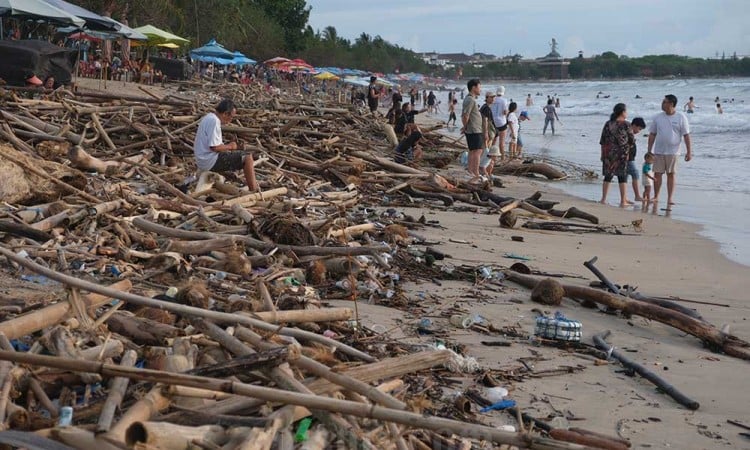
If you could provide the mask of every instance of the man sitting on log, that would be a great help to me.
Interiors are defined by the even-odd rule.
[[[256,191],[258,187],[255,176],[254,167],[254,161],[252,155],[237,150],[237,142],[223,144],[221,124],[230,124],[236,113],[236,108],[232,100],[224,99],[215,107],[215,112],[209,113],[201,119],[194,142],[194,152],[198,169],[202,171],[223,172],[243,170],[248,188],[252,191]]]

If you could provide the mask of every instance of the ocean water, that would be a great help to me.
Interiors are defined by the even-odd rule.
[[[536,83],[503,83],[506,89],[505,96],[519,103],[519,111],[527,110],[532,120],[522,123],[521,133],[525,152],[555,159],[565,159],[601,174],[599,140],[601,129],[616,103],[622,102],[627,105],[629,120],[640,115],[649,125],[652,117],[658,113],[664,94],[675,94],[679,100],[679,111],[692,95],[697,107],[693,114],[688,114],[692,138],[693,158],[691,162],[679,161],[674,206],[670,217],[703,225],[701,233],[719,243],[723,254],[735,261],[750,267],[750,78],[728,78],[724,79],[689,79],[610,81],[579,81]],[[580,198],[596,201],[600,200],[602,179],[593,180],[568,180],[552,184]],[[560,97],[561,104],[558,113],[562,124],[557,123],[555,137],[548,130],[546,136],[541,135],[545,117],[542,108],[546,103],[547,95]],[[638,153],[636,162],[639,169],[647,148],[647,129],[637,137]],[[620,202],[617,184],[612,183],[607,201],[615,207]],[[657,214],[665,215],[666,177]],[[483,103],[485,90],[495,90],[499,83],[485,84],[478,102]],[[442,110],[447,110],[447,92],[440,92]],[[724,114],[717,114],[715,99],[718,95]],[[531,93],[534,106],[525,107],[526,96]],[[632,187],[628,181],[628,198],[633,199]],[[632,214],[643,214],[638,206]]]

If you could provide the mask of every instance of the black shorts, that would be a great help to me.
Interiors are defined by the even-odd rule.
[[[245,156],[246,154],[241,151],[233,151],[231,152],[222,152],[218,154],[218,158],[215,164],[210,170],[212,172],[219,172],[217,173],[242,170]]]
[[[499,127],[497,127],[497,132],[505,131],[508,127],[508,125],[507,123]]]
[[[372,99],[368,100],[368,105],[371,112],[373,112],[377,111],[379,103],[378,99]]]
[[[464,136],[466,136],[467,145],[469,150],[480,150],[484,148],[483,137],[483,133],[468,133]]]

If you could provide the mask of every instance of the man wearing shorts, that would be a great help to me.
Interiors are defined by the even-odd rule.
[[[253,156],[237,150],[237,142],[223,144],[221,124],[230,124],[236,113],[236,108],[232,100],[224,99],[217,106],[214,112],[209,113],[201,119],[196,135],[193,148],[197,166],[200,171],[225,172],[243,170],[248,188],[252,191],[256,191],[258,187],[255,177]]]
[[[507,119],[509,102],[504,97],[505,90],[504,86],[499,86],[497,92],[495,100],[491,106],[493,114],[493,118],[496,128],[496,133],[495,138],[498,142],[501,160],[505,158],[505,142],[508,126]]]
[[[668,201],[666,210],[671,210],[675,185],[677,162],[680,151],[680,141],[684,139],[686,150],[685,161],[689,162],[692,158],[692,150],[689,125],[686,114],[676,111],[678,101],[676,96],[670,94],[665,96],[661,104],[662,112],[656,115],[651,122],[649,127],[648,152],[654,153],[655,159],[653,167],[654,173],[654,194],[653,203],[657,202],[662,182],[663,174],[667,173],[667,183]]]
[[[469,95],[466,96],[463,102],[462,115],[462,121],[463,125],[461,132],[465,134],[469,153],[467,169],[472,177],[472,181],[481,179],[479,168],[481,156],[484,148],[482,124],[482,119],[476,99],[480,93],[481,89],[481,82],[477,79],[470,79],[467,84]]]

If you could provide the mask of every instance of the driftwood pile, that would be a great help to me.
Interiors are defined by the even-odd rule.
[[[374,345],[377,336],[361,327],[351,308],[325,308],[325,298],[363,298],[398,305],[400,278],[436,275],[406,250],[424,221],[388,213],[375,215],[371,206],[410,205],[419,197],[439,208],[455,207],[456,202],[508,212],[519,206],[537,216],[549,216],[554,205],[535,196],[522,201],[493,194],[488,188],[446,179],[430,171],[394,163],[379,120],[346,104],[271,95],[253,87],[203,85],[192,95],[113,96],[106,93],[57,91],[30,98],[24,90],[0,91],[0,166],[5,180],[0,185],[0,260],[6,274],[44,284],[44,291],[21,298],[12,289],[2,294],[0,340],[0,421],[7,429],[37,432],[30,436],[0,435],[0,442],[26,438],[28,448],[56,448],[45,437],[78,449],[140,448],[145,449],[294,449],[293,424],[311,415],[317,424],[301,436],[306,449],[321,449],[338,442],[349,448],[396,449],[461,448],[477,445],[529,448],[585,448],[533,432],[516,433],[434,415],[440,392],[400,379],[409,374],[415,381],[439,370],[456,370],[456,352],[438,349],[414,352],[408,347]],[[195,173],[191,147],[199,119],[223,96],[233,97],[239,106],[237,118],[223,133],[254,154],[261,192],[248,193],[234,177]],[[450,148],[450,139],[428,132],[426,149]],[[445,165],[445,156],[436,156],[431,162]],[[72,426],[63,426],[73,406]]]

